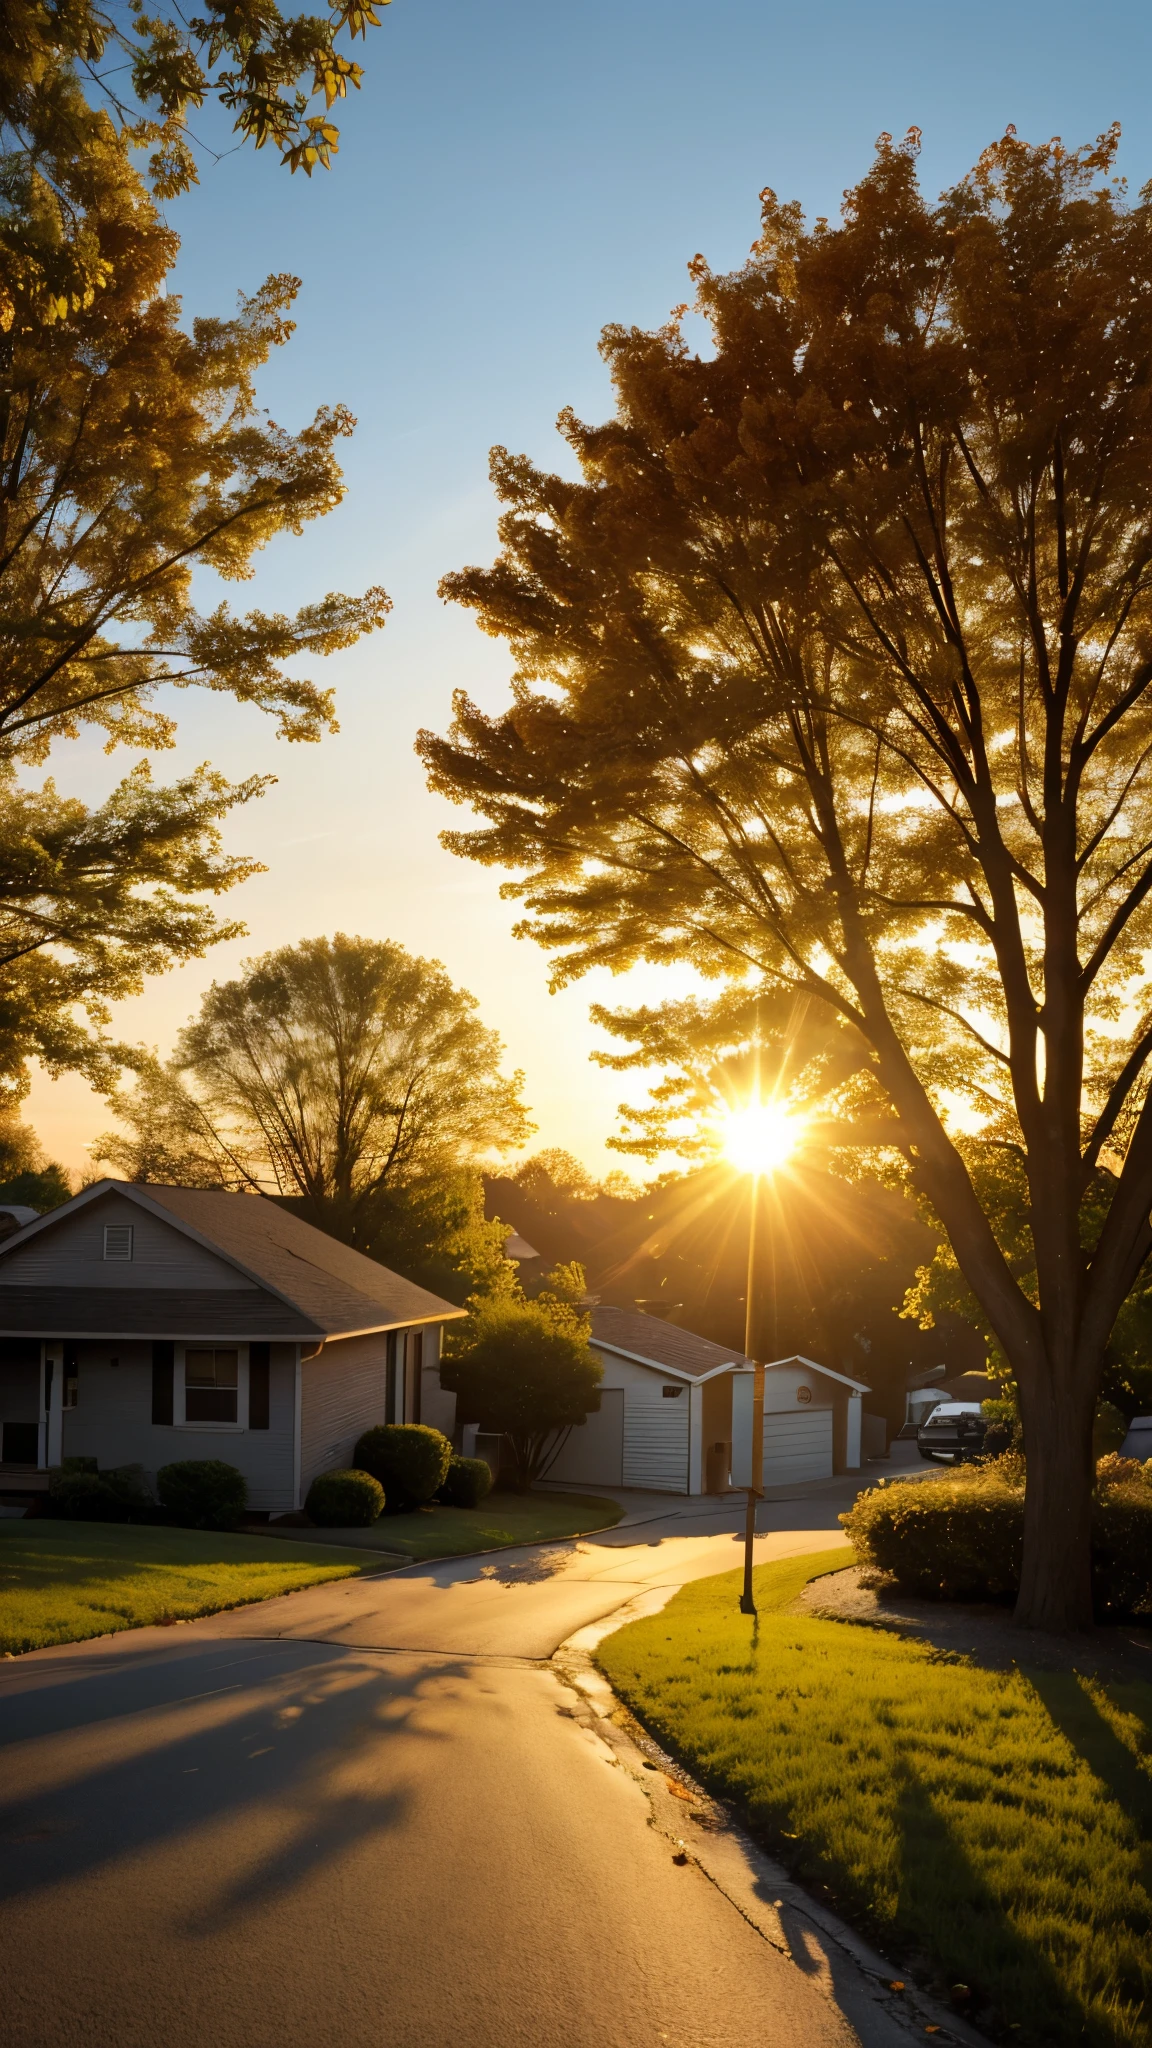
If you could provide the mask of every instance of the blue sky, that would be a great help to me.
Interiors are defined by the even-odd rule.
[[[542,1144],[565,1144],[602,1170],[621,1083],[589,1063],[588,1002],[631,995],[608,980],[548,995],[546,956],[510,935],[515,908],[499,899],[497,878],[443,853],[436,834],[459,816],[425,791],[411,741],[420,725],[443,726],[454,686],[498,704],[508,669],[505,653],[435,595],[443,572],[493,555],[495,519],[486,455],[495,441],[562,463],[554,422],[561,405],[600,417],[610,401],[595,342],[607,321],[657,325],[689,293],[684,265],[700,249],[717,268],[740,262],[756,232],[763,185],[830,217],[867,165],[878,132],[922,128],[921,178],[931,194],[956,179],[1009,121],[1028,139],[1088,140],[1118,118],[1124,131],[1121,166],[1134,190],[1152,175],[1152,20],[1146,6],[1019,1],[958,7],[820,0],[797,9],[769,0],[615,0],[566,7],[555,0],[393,0],[360,56],[366,85],[339,114],[343,143],[331,173],[290,179],[268,152],[204,161],[200,188],[167,209],[184,242],[175,280],[187,313],[223,313],[274,270],[301,277],[297,335],[266,373],[261,395],[276,419],[298,426],[323,402],[346,401],[360,421],[346,460],[346,504],[299,540],[278,542],[234,599],[289,608],[330,588],[384,583],[396,607],[384,634],[321,667],[338,692],[342,734],[314,749],[278,746],[259,716],[213,700],[180,699],[181,748],[157,770],[208,757],[235,776],[272,768],[279,786],[233,824],[231,839],[269,867],[225,906],[246,919],[251,936],[151,986],[118,1014],[118,1029],[166,1048],[205,985],[257,950],[335,928],[389,937],[437,958],[475,994],[526,1077]],[[37,1081],[28,1110],[50,1149],[74,1168],[109,1115],[79,1081]],[[94,797],[127,763],[75,745],[52,762],[63,788]],[[227,132],[207,118],[199,131],[227,147]]]

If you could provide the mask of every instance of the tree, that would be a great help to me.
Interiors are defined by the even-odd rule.
[[[511,708],[491,718],[460,696],[452,735],[422,739],[433,785],[488,820],[447,840],[458,851],[518,873],[526,930],[558,952],[558,981],[594,966],[689,960],[703,973],[821,1007],[842,1031],[848,1058],[825,1103],[844,1144],[898,1164],[940,1225],[1018,1383],[1029,1471],[1019,1620],[1048,1630],[1088,1626],[1092,1419],[1112,1325],[1152,1246],[1152,987],[1152,193],[1131,204],[1113,174],[1115,132],[1088,149],[1025,145],[1011,130],[934,206],[917,189],[915,133],[900,147],[886,137],[835,228],[763,194],[763,231],[746,266],[729,277],[692,265],[714,352],[692,355],[675,317],[658,333],[609,328],[602,344],[617,388],[617,417],[600,427],[561,421],[582,475],[573,482],[496,451],[493,474],[504,505],[499,562],[448,578],[443,588],[513,646],[518,665]]]
[[[32,1131],[12,1115],[0,1119],[0,1202],[24,1205],[45,1213],[70,1199],[72,1190],[65,1172],[59,1164],[45,1160],[42,1147]]]
[[[335,935],[275,950],[248,964],[240,978],[211,986],[168,1063],[145,1061],[135,1093],[113,1093],[112,1102],[131,1134],[103,1139],[100,1153],[132,1178],[263,1191],[293,1199],[306,1219],[374,1256],[404,1237],[403,1212],[408,1211],[408,1239],[426,1260],[438,1246],[429,1214],[445,1221],[438,1249],[451,1260],[453,1235],[465,1234],[461,1263],[496,1259],[505,1233],[499,1225],[484,1226],[460,1180],[484,1155],[520,1144],[531,1128],[520,1097],[523,1076],[500,1073],[501,1040],[477,1018],[475,998],[454,986],[439,963],[412,956],[396,943]]]
[[[555,1291],[530,1302],[512,1295],[477,1304],[461,1335],[452,1334],[447,1355],[441,1361],[441,1384],[457,1394],[458,1415],[506,1435],[512,1451],[518,1490],[526,1492],[554,1454],[559,1435],[599,1409],[602,1367],[588,1346],[586,1320]]]
[[[160,197],[169,198],[199,181],[187,134],[187,113],[213,99],[234,116],[234,132],[260,150],[271,142],[290,171],[328,167],[340,134],[329,118],[333,103],[361,83],[362,67],[334,47],[343,30],[352,42],[380,23],[375,9],[390,0],[331,0],[319,15],[286,17],[274,0],[210,0],[202,17],[191,17],[161,0],[147,12],[142,0],[102,6],[92,0],[7,0],[0,32],[0,135],[35,162],[77,155],[99,121],[120,120],[126,144],[154,148],[149,169]],[[309,114],[309,106],[322,98],[323,113]]]
[[[229,319],[198,319],[187,333],[163,283],[177,248],[108,125],[95,124],[74,175],[85,180],[83,220],[71,235],[50,180],[21,159],[0,161],[0,237],[86,249],[97,281],[54,325],[35,313],[15,257],[0,271],[17,295],[0,317],[0,433],[0,1085],[21,1091],[25,1056],[35,1051],[54,1072],[73,1064],[107,1082],[110,1053],[78,1020],[77,1004],[99,1025],[109,1001],[137,991],[144,975],[194,956],[242,927],[217,922],[201,897],[228,889],[254,870],[251,861],[223,853],[218,822],[267,784],[257,777],[233,786],[206,769],[159,790],[142,764],[94,811],[23,779],[55,743],[96,725],[111,745],[160,750],[173,744],[174,722],[163,694],[198,686],[266,710],[284,738],[311,742],[334,725],[331,694],[296,673],[299,658],[329,654],[383,624],[389,601],[377,588],[356,599],[333,594],[290,617],[193,603],[193,572],[243,581],[259,549],[331,510],[344,494],[334,448],[354,425],[343,407],[324,409],[297,435],[268,420],[255,404],[255,372],[291,335],[296,279],[272,278]]]

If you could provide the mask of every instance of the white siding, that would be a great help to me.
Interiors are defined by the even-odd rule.
[[[831,1407],[785,1412],[766,1412],[764,1419],[764,1451],[763,1478],[765,1486],[799,1483],[831,1477],[833,1473],[833,1419]]]
[[[187,1289],[197,1287],[214,1289],[251,1288],[254,1283],[225,1261],[119,1194],[110,1193],[47,1229],[0,1262],[0,1285],[33,1286]],[[104,1260],[104,1225],[109,1223],[128,1224],[134,1229],[132,1262]]]
[[[678,1399],[665,1399],[657,1389],[650,1393],[629,1387],[624,1394],[623,1485],[681,1494],[687,1492],[689,1477],[689,1394],[686,1386]]]
[[[385,1422],[386,1341],[384,1332],[328,1342],[316,1356],[302,1361],[301,1461],[300,1482],[302,1500],[312,1480],[319,1472],[351,1466],[356,1439],[367,1429]]]
[[[245,1474],[250,1508],[279,1514],[293,1508],[294,1345],[274,1342],[270,1349],[270,1426],[267,1430],[220,1432],[151,1424],[152,1360],[151,1343],[118,1341],[115,1346],[90,1341],[78,1345],[77,1406],[62,1415],[62,1455],[95,1457],[102,1467],[139,1463],[152,1482],[161,1465],[181,1460],[219,1458]]]
[[[553,1483],[618,1486],[623,1485],[624,1390],[608,1388],[601,1391],[601,1407],[582,1424],[573,1426],[554,1464],[548,1468],[547,1479]]]

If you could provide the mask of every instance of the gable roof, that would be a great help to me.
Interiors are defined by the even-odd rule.
[[[872,1392],[870,1386],[851,1377],[820,1364],[800,1354],[794,1354],[788,1357],[767,1362],[766,1369],[770,1371],[783,1367],[796,1366],[830,1379],[859,1393]],[[752,1361],[745,1361],[746,1368],[752,1370]]]
[[[742,1352],[724,1347],[648,1314],[599,1304],[591,1310],[591,1343],[638,1362],[689,1380],[702,1380],[717,1372],[748,1364]]]
[[[97,1182],[0,1245],[0,1324],[8,1328],[18,1296],[51,1296],[40,1312],[64,1335],[69,1292],[85,1298],[72,1306],[87,1325],[89,1306],[105,1329],[112,1291],[58,1286],[48,1290],[6,1285],[3,1267],[7,1257],[102,1197],[114,1192],[163,1220],[228,1263],[263,1292],[263,1309],[247,1290],[229,1303],[219,1290],[188,1288],[179,1296],[179,1320],[186,1327],[201,1305],[216,1320],[244,1312],[253,1331],[262,1313],[271,1324],[259,1334],[339,1337],[459,1317],[465,1312],[260,1196],[109,1180]],[[133,1327],[177,1308],[160,1300],[167,1290],[115,1289],[125,1313],[134,1305]],[[19,1306],[31,1312],[42,1305],[30,1301]]]

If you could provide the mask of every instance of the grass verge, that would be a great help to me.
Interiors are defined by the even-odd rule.
[[[543,1493],[525,1495],[493,1493],[476,1509],[463,1509],[437,1504],[429,1511],[383,1517],[373,1528],[382,1546],[420,1561],[470,1552],[558,1539],[613,1526],[625,1512],[617,1502],[593,1496]]]
[[[336,1552],[327,1546],[161,1527],[17,1520],[0,1523],[0,1650],[17,1653],[140,1626],[206,1614],[328,1580],[348,1577],[380,1561],[366,1552]]]
[[[760,1838],[803,1879],[818,1885],[897,1957],[922,1957],[940,1989],[962,1982],[974,1991],[973,2016],[993,2033],[1017,2043],[1149,2044],[1152,2034],[1152,1683],[1101,1684],[1072,1672],[991,1671],[877,1631],[786,1611],[807,1580],[846,1564],[841,1550],[769,1565],[756,1570],[757,1625],[737,1613],[737,1573],[687,1585],[657,1616],[630,1624],[601,1644],[598,1659],[612,1686],[654,1733],[714,1789],[736,1798]]]

